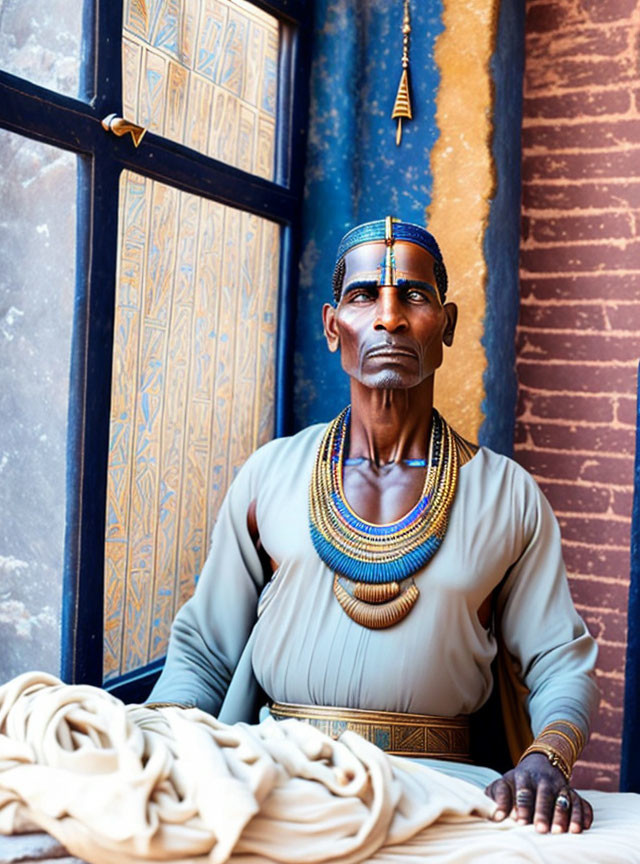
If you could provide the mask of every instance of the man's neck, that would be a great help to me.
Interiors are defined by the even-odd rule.
[[[351,420],[349,458],[365,458],[379,466],[408,459],[426,459],[431,427],[431,418],[433,403],[433,376],[416,387],[406,390],[369,389],[352,378],[351,385]]]

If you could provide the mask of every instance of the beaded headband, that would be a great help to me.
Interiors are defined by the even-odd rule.
[[[339,245],[336,260],[340,259],[352,248],[363,243],[387,240],[387,227],[390,222],[392,235],[391,242],[398,240],[406,240],[422,247],[439,263],[443,263],[442,255],[436,240],[430,233],[417,224],[405,222],[391,217],[368,222],[355,227],[345,234]]]
[[[408,241],[425,249],[434,258],[434,274],[441,300],[444,304],[447,290],[447,275],[441,252],[437,242],[433,235],[417,224],[405,222],[391,217],[369,222],[356,226],[344,235],[338,247],[333,278],[333,291],[335,303],[339,302],[344,274],[344,257],[354,246],[377,241],[385,241],[388,246],[398,240]]]

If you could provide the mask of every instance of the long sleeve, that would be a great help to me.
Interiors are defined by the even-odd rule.
[[[262,448],[247,461],[230,487],[220,510],[212,536],[210,550],[192,598],[180,609],[173,623],[165,666],[149,698],[150,702],[174,702],[203,709],[217,715],[256,619],[257,600],[263,585],[262,567],[247,527],[247,510],[259,487],[259,468],[266,448]]]
[[[522,503],[523,551],[510,569],[498,598],[498,613],[503,639],[508,651],[520,666],[521,676],[528,690],[527,705],[533,733],[537,735],[550,722],[560,719],[571,720],[588,736],[591,719],[598,705],[599,696],[594,677],[597,646],[572,602],[563,561],[559,528],[551,507],[533,479],[527,475]]]

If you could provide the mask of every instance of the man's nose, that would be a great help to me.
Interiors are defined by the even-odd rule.
[[[377,302],[376,319],[374,323],[374,329],[379,330],[384,330],[391,332],[406,329],[408,325],[403,305],[400,300],[396,286],[380,286]]]

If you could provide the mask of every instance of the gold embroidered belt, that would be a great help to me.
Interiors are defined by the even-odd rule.
[[[309,723],[331,737],[337,738],[344,730],[354,731],[389,754],[417,758],[431,758],[471,763],[469,718],[463,714],[452,718],[428,715],[365,710],[286,703],[271,703],[269,709],[272,716],[277,720],[293,718]]]

